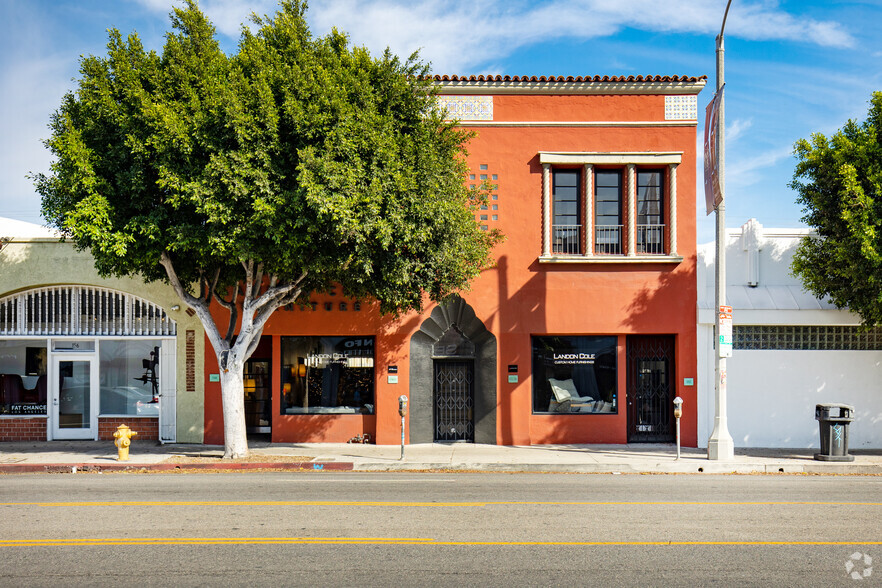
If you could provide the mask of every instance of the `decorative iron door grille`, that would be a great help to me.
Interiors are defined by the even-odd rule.
[[[474,441],[474,405],[473,382],[474,362],[470,360],[466,361],[443,361],[435,360],[434,365],[434,441]]]
[[[673,423],[673,396],[674,336],[628,336],[627,341],[627,396],[628,442],[673,442],[675,433]]]

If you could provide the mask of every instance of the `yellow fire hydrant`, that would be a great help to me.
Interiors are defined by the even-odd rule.
[[[113,436],[115,440],[114,442],[118,449],[118,461],[127,461],[129,458],[129,448],[131,444],[131,438],[139,433],[131,430],[126,424],[120,424]]]

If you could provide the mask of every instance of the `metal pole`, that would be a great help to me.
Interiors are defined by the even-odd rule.
[[[401,420],[401,447],[400,460],[404,459],[405,435],[405,417],[402,413]]]
[[[679,460],[681,456],[681,445],[680,422],[680,418],[676,418],[676,435],[677,451],[677,455],[676,459]]]
[[[727,415],[727,381],[726,358],[721,357],[719,339],[721,330],[720,307],[726,304],[726,287],[725,248],[726,244],[725,225],[725,165],[724,114],[725,98],[721,95],[717,123],[717,147],[720,190],[723,198],[716,209],[715,305],[717,342],[714,349],[715,361],[715,413],[714,428],[708,443],[708,460],[730,460],[734,458],[734,442],[728,430]],[[724,84],[724,28],[731,0],[728,0],[720,33],[716,40],[716,91],[720,91]]]
[[[681,456],[681,437],[680,420],[682,416],[682,409],[683,401],[681,397],[677,396],[674,400],[674,416],[676,420],[676,431],[677,459],[678,461]]]

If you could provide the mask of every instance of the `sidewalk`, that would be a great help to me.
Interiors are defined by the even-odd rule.
[[[854,462],[826,462],[813,460],[815,449],[737,449],[732,461],[708,461],[704,449],[684,448],[678,461],[674,445],[570,445],[502,446],[461,443],[455,444],[419,444],[406,446],[404,460],[400,459],[401,449],[398,445],[324,444],[275,444],[257,441],[250,442],[251,456],[244,460],[220,460],[224,448],[216,446],[180,444],[161,445],[155,442],[133,440],[129,462],[117,462],[117,448],[109,441],[0,442],[0,474],[54,472],[168,471],[281,469],[286,470],[415,471],[536,472],[678,474],[726,473],[749,474],[882,474],[882,450],[852,451]]]

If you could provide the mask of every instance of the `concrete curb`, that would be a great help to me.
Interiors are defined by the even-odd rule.
[[[200,471],[220,471],[288,470],[297,471],[353,471],[353,464],[348,462],[250,462],[240,463],[232,462],[230,463],[163,463],[143,464],[129,463],[97,464],[93,463],[17,464],[0,464],[0,474],[46,473],[50,474],[65,473],[113,473],[117,472],[138,473],[146,473],[153,472],[166,473]]]
[[[745,475],[766,474],[845,475],[882,475],[882,464],[822,463],[795,464],[791,463],[735,463],[659,462],[648,464],[616,464],[578,463],[574,464],[524,463],[485,463],[403,462],[359,462],[319,461],[301,462],[159,463],[41,463],[0,464],[0,474],[44,473],[48,474],[71,473],[162,473],[277,470],[302,472],[335,471],[382,472],[421,472],[544,473],[623,474],[690,474],[694,475],[709,474]]]
[[[531,464],[505,463],[483,464],[465,463],[356,463],[352,471],[377,472],[419,471],[485,472],[512,473],[521,472],[544,473],[628,474],[690,474],[694,475],[711,474],[733,474],[740,475],[763,474],[861,475],[882,475],[882,465],[851,465],[835,467],[810,464],[803,465],[785,464],[728,464],[722,463],[700,464],[681,464],[661,463],[644,466],[628,464]]]

